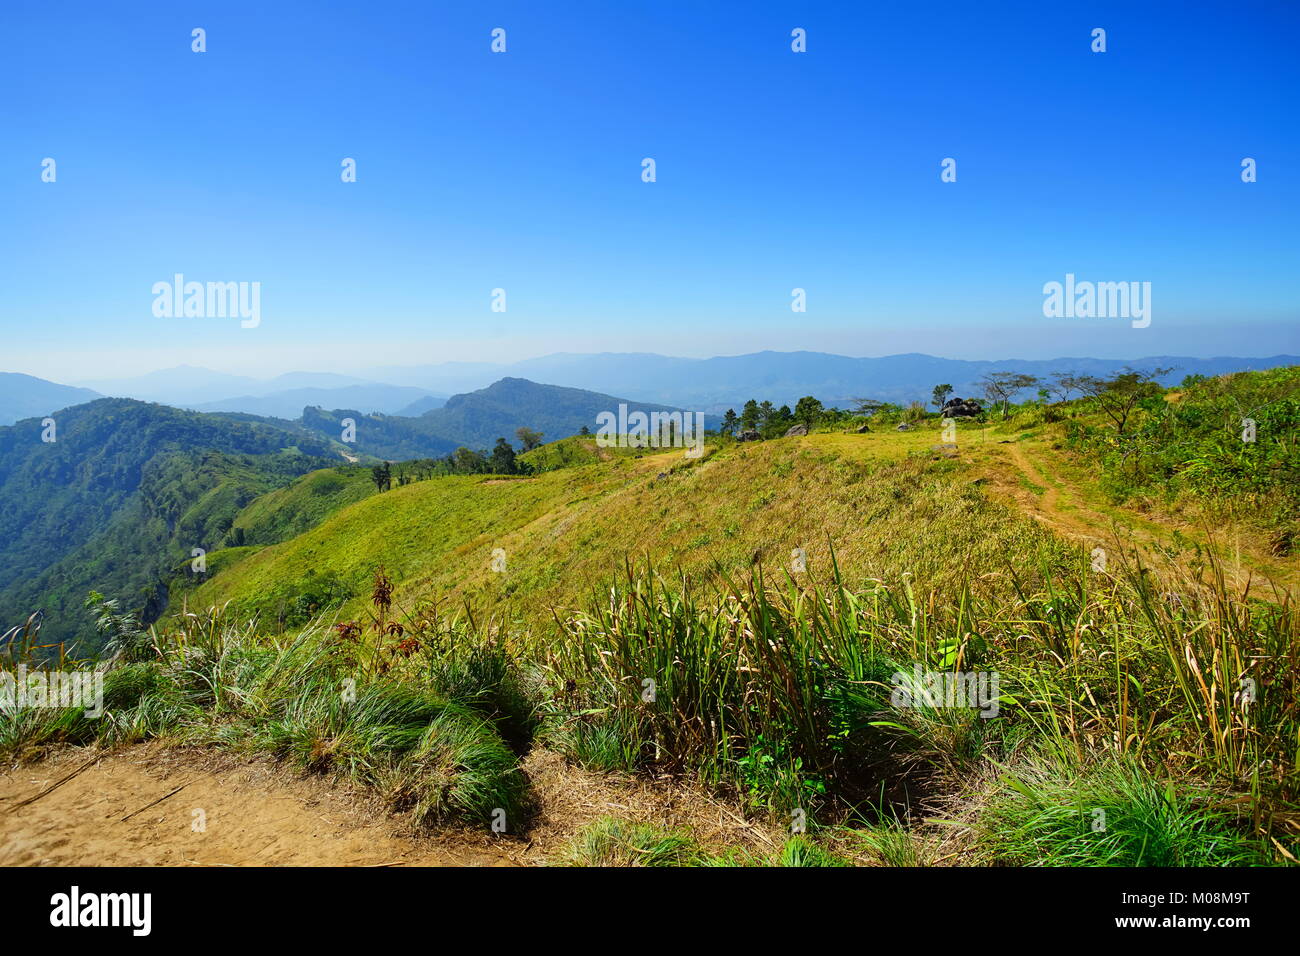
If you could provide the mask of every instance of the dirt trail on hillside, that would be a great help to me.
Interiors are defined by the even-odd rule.
[[[1046,478],[1030,460],[1018,443],[1013,443],[1005,447],[1014,464],[1030,482],[1045,489],[1044,493],[1035,501],[1041,513],[1034,516],[1070,534],[1091,539],[1096,537],[1096,530],[1087,524],[1062,512],[1059,505],[1060,496],[1059,491],[1051,481]]]
[[[1124,521],[1090,508],[1081,494],[1070,494],[1070,481],[1055,471],[1049,477],[1039,462],[1033,461],[1018,441],[1002,445],[1010,462],[1026,481],[1044,489],[1041,495],[1025,488],[998,482],[1003,491],[1015,499],[1023,510],[1058,533],[1089,543],[1112,547],[1116,544],[1116,531],[1125,538],[1119,544],[1149,550],[1157,545],[1170,544],[1176,529],[1192,540],[1204,541],[1203,532],[1191,527],[1170,527],[1155,519],[1132,516]],[[1224,558],[1224,570],[1227,578],[1238,586],[1244,586],[1249,579],[1259,586],[1264,578],[1286,588],[1295,588],[1300,577],[1298,563],[1245,552],[1239,542],[1228,548],[1226,538],[1217,542]],[[1066,486],[1067,494],[1062,495],[1060,485]]]
[[[521,762],[536,806],[523,834],[493,834],[486,828],[447,827],[413,833],[406,818],[389,813],[374,792],[331,777],[301,774],[264,758],[244,759],[217,750],[173,748],[154,743],[107,751],[71,747],[46,760],[0,774],[0,866],[535,866],[550,863],[580,830],[603,815],[689,830],[702,845],[770,853],[784,842],[781,831],[748,820],[707,794],[672,782],[597,773],[570,766],[557,754],[537,748]],[[204,811],[204,831],[194,830],[195,809]]]
[[[506,866],[524,863],[520,848],[494,845],[485,833],[476,848],[468,835],[438,842],[401,835],[388,814],[347,793],[331,788],[323,779],[295,777],[261,761],[246,763],[192,752],[140,747],[117,753],[100,752],[98,761],[49,793],[24,806],[17,806],[95,758],[95,754],[73,749],[59,757],[0,775],[0,865],[209,866],[329,866],[333,865]],[[196,810],[202,811],[203,831],[196,832]]]

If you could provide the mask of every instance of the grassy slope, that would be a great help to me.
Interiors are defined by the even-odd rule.
[[[341,508],[377,492],[368,467],[341,466],[312,472],[287,487],[272,492],[249,504],[235,519],[233,528],[243,529],[245,545],[262,545],[278,543],[309,530]]]
[[[599,447],[594,437],[572,436],[571,437],[548,443],[521,454],[518,460],[536,472],[541,472],[609,460],[616,457],[633,457],[646,454],[646,450],[624,447]]]
[[[1014,554],[1033,567],[1042,555],[1064,555],[1046,532],[988,499],[962,473],[962,464],[929,456],[927,436],[823,434],[737,447],[693,462],[676,453],[639,459],[622,457],[517,480],[455,477],[416,483],[348,505],[311,531],[247,557],[203,586],[189,603],[203,606],[234,600],[236,609],[275,614],[286,599],[319,575],[332,575],[344,581],[353,597],[342,616],[363,618],[371,575],[381,563],[397,586],[398,606],[410,611],[419,598],[494,604],[507,597],[521,618],[547,620],[553,607],[571,607],[606,585],[628,559],[643,564],[648,555],[660,570],[741,572],[756,561],[772,574],[790,566],[793,548],[805,549],[809,571],[820,578],[829,573],[831,543],[850,581],[910,573],[929,589],[956,588],[962,577],[1000,571]],[[495,547],[508,553],[504,575],[489,570]]]

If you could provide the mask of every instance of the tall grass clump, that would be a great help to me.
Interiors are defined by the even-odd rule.
[[[891,603],[890,595],[857,596],[840,585],[825,592],[801,589],[791,582],[782,590],[767,589],[758,575],[713,597],[701,597],[686,581],[675,590],[651,573],[637,575],[629,570],[626,585],[606,602],[562,620],[563,634],[549,650],[548,662],[562,691],[554,717],[574,752],[599,755],[599,762],[696,774],[710,785],[734,787],[750,804],[780,812],[821,800],[829,791],[854,794],[868,769],[885,754],[884,735],[871,726],[887,706],[887,679],[897,666],[884,648],[861,639],[859,630],[873,602]],[[875,611],[885,616],[900,612],[897,607]]]
[[[1115,548],[1110,571],[1094,571],[1087,553],[1045,555],[1040,567],[1008,566],[948,596],[922,590],[905,575],[891,586],[876,580],[855,591],[839,578],[769,586],[758,572],[739,584],[723,577],[714,593],[685,580],[673,587],[651,572],[629,572],[610,596],[562,619],[562,636],[545,651],[555,693],[549,704],[548,733],[563,742],[565,752],[589,766],[686,774],[779,817],[796,808],[819,812],[820,820],[885,821],[936,791],[957,792],[982,769],[1041,754],[1077,767],[1124,759],[1189,791],[1229,794],[1240,811],[1246,840],[1275,839],[1282,857],[1293,851],[1300,719],[1300,629],[1288,595],[1259,596],[1232,587],[1214,555],[1157,570]],[[995,708],[897,703],[890,692],[913,667],[933,673],[989,672],[999,678]]]
[[[1260,865],[1268,859],[1260,840],[1245,834],[1231,803],[1206,792],[1196,792],[1171,780],[1163,783],[1132,759],[1111,759],[1086,770],[1071,770],[1055,761],[1034,761],[1007,773],[980,816],[980,846],[997,864],[1056,866],[1135,866],[1154,867]]]
[[[539,726],[539,704],[544,692],[541,673],[520,647],[510,639],[507,627],[495,621],[480,626],[471,615],[443,620],[416,619],[410,633],[417,635],[422,647],[425,676],[430,686],[448,699],[457,701],[489,718],[515,751],[521,753],[530,746]]]

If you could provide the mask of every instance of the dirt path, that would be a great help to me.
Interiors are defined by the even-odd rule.
[[[373,793],[333,778],[300,774],[264,759],[243,759],[212,750],[174,749],[155,743],[109,751],[69,748],[57,756],[0,775],[0,866],[531,866],[547,864],[583,827],[606,815],[671,827],[686,826],[703,845],[769,852],[780,846],[784,836],[771,827],[750,822],[703,792],[660,781],[589,772],[571,766],[554,753],[536,749],[521,763],[537,805],[524,835],[495,835],[487,829],[449,827],[414,835],[402,817],[390,814]],[[89,762],[91,766],[33,802],[18,806]]]
[[[1136,545],[1145,550],[1175,544],[1175,533],[1186,539],[1206,543],[1204,530],[1181,523],[1165,522],[1134,513],[1114,514],[1093,507],[1065,474],[1044,468],[1044,459],[1032,455],[1020,441],[994,446],[1005,453],[1006,459],[1024,481],[1043,490],[1041,494],[1001,475],[990,475],[1003,493],[1015,498],[1022,510],[1059,533],[1092,544],[1107,547]],[[1226,557],[1224,572],[1241,587],[1252,579],[1258,587],[1262,578],[1293,590],[1300,579],[1300,560],[1276,558],[1250,551],[1231,528],[1218,529],[1218,548]]]
[[[260,761],[246,763],[202,753],[139,746],[123,752],[102,754],[102,759],[50,793],[25,806],[15,807],[94,757],[80,749],[0,776],[0,865],[105,865],[134,866],[209,865],[326,866],[330,865],[505,866],[524,863],[521,847],[495,844],[491,836],[461,834],[436,842],[401,835],[394,819],[356,795],[330,787],[323,779],[295,777]]]
[[[1011,460],[1029,482],[1045,489],[1042,495],[1037,498],[1036,504],[1041,513],[1036,513],[1035,516],[1072,535],[1091,539],[1096,537],[1094,528],[1076,518],[1070,518],[1059,507],[1060,494],[1058,489],[1030,460],[1018,442],[1004,446]]]

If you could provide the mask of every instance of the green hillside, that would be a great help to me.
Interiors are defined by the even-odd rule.
[[[369,468],[357,466],[338,466],[308,473],[290,485],[258,497],[238,513],[233,520],[229,539],[235,545],[264,545],[278,543],[310,530],[338,510],[377,492]]]
[[[409,613],[424,599],[494,608],[505,600],[513,613],[532,621],[548,620],[553,606],[573,606],[610,585],[626,562],[650,562],[663,571],[742,573],[757,563],[773,575],[790,566],[794,549],[802,548],[810,571],[828,574],[832,542],[842,570],[854,581],[908,571],[931,587],[953,586],[973,568],[999,573],[1015,553],[1052,554],[1051,537],[955,477],[955,464],[919,456],[894,460],[892,447],[879,457],[871,456],[871,436],[860,436],[846,449],[840,435],[816,435],[806,439],[737,446],[693,461],[679,451],[641,457],[621,456],[518,480],[460,475],[416,483],[353,503],[298,538],[259,551],[201,586],[190,603],[205,606],[232,601],[236,613],[261,613],[266,625],[292,627],[304,622],[290,610],[300,592],[321,595],[319,606],[339,605],[343,617],[364,618],[372,577],[381,564],[396,584],[402,607]],[[505,573],[491,570],[493,550],[506,552]]]
[[[1175,390],[1148,386],[1137,397],[1130,416],[1119,429],[1116,421],[1126,396],[1089,398],[1076,402],[1081,417],[1070,421],[1065,431],[1067,445],[1101,464],[1100,487],[1119,503],[1146,498],[1170,506],[1191,505],[1208,517],[1240,521],[1271,533],[1274,553],[1285,555],[1300,547],[1300,382],[1300,367],[1292,366],[1260,372],[1244,372],[1213,378],[1190,376]]]
[[[43,442],[40,419],[0,428],[0,627],[21,625],[35,611],[44,614],[42,637],[48,643],[77,641],[83,654],[98,645],[92,619],[80,607],[92,588],[153,620],[165,607],[165,578],[178,563],[189,560],[193,549],[215,550],[223,546],[235,515],[257,497],[331,461],[330,447],[300,432],[254,421],[238,421],[129,400],[104,399],[65,410],[58,414],[53,442]]]

